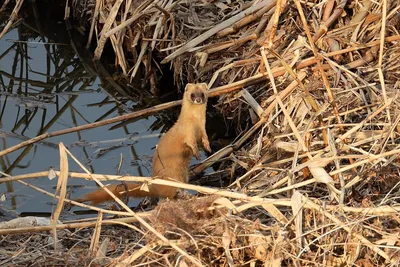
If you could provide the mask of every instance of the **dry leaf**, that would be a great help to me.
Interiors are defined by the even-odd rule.
[[[147,192],[151,191],[149,190],[149,186],[148,183],[143,183],[140,188],[140,190]]]
[[[297,240],[300,249],[302,246],[302,232],[303,234],[302,227],[303,215],[302,210],[303,206],[302,201],[302,195],[296,190],[292,196],[291,200],[292,206],[293,216],[295,216],[295,229]]]
[[[49,168],[49,171],[48,176],[49,180],[52,180],[57,177],[57,175],[53,168]]]
[[[264,261],[267,259],[268,254],[268,250],[272,242],[272,238],[269,236],[267,237],[258,232],[257,234],[251,235],[249,237],[249,244],[251,244],[254,249],[254,257],[259,260]]]
[[[291,152],[294,153],[298,148],[298,142],[290,142],[278,141],[274,143],[274,147],[281,149],[287,152]]]
[[[232,256],[230,252],[230,245],[233,239],[233,234],[228,227],[227,227],[223,234],[222,238],[222,242],[225,252],[227,258],[228,264],[230,267],[234,267],[234,262]]]
[[[212,206],[217,205],[221,205],[227,208],[234,213],[236,213],[236,207],[229,199],[223,197],[216,199],[212,204]]]
[[[324,183],[326,184],[330,183],[334,183],[334,181],[324,168],[316,166],[309,166],[310,173],[311,173],[316,181],[320,183]]]
[[[181,259],[179,263],[179,267],[188,267],[188,265],[185,260],[186,259]]]
[[[271,204],[262,204],[262,207],[272,216],[278,221],[283,224],[286,224],[288,221],[286,217],[277,209],[275,205]]]

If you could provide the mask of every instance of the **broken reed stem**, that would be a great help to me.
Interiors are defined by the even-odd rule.
[[[68,166],[68,162],[67,155],[65,151],[66,149],[63,143],[59,143],[60,163],[60,174],[57,180],[57,184],[55,192],[55,197],[59,191],[59,193],[57,205],[51,217],[51,224],[53,227],[54,249],[57,251],[57,232],[55,228],[64,206],[64,202],[66,195],[67,191],[68,171],[69,171]]]
[[[59,230],[80,228],[95,227],[98,221],[94,221],[92,222],[80,222],[76,223],[58,224],[54,226],[51,225],[47,226],[42,226],[26,227],[10,229],[0,229],[0,235],[19,234],[34,233],[46,231],[50,231],[54,229]],[[128,223],[137,222],[136,218],[132,217],[126,217],[124,218],[118,218],[107,220],[103,220],[101,224],[112,225],[118,223]],[[146,218],[151,216],[151,212],[142,212],[136,214],[142,218]]]
[[[228,35],[236,32],[243,27],[254,21],[258,19],[265,14],[270,10],[277,4],[273,1],[266,5],[258,11],[250,15],[245,17],[232,25],[232,26],[225,29],[217,33],[216,36],[219,38],[224,37]]]
[[[0,9],[0,13],[3,12],[10,1],[11,0],[5,0],[2,5]]]
[[[272,17],[273,19],[273,25],[269,34],[268,42],[267,45],[269,49],[271,49],[273,44],[278,26],[279,18],[281,14],[282,8],[283,8],[282,3],[285,5],[286,5],[286,0],[277,0],[276,5],[275,11]]]
[[[90,245],[88,250],[90,251],[92,257],[95,257],[97,248],[99,242],[102,225],[103,218],[103,214],[102,212],[98,212],[97,217],[96,224],[95,224],[91,239]]]
[[[97,0],[95,6],[94,14],[93,14],[88,39],[86,47],[86,49],[89,49],[90,45],[92,41],[93,34],[95,26],[95,24],[100,13],[100,5],[101,1]]]
[[[25,0],[16,0],[15,6],[6,25],[0,34],[0,41],[12,26],[14,22],[18,17],[19,10],[20,10],[24,1]],[[7,1],[3,4],[2,9],[5,8],[5,4],[9,1]]]
[[[343,12],[345,6],[348,0],[342,0],[335,9],[330,17],[321,25],[320,26],[316,34],[314,35],[313,40],[314,43],[319,40],[320,37],[327,32],[329,27],[338,19]]]
[[[382,90],[382,92],[385,104],[389,101],[387,97],[385,81],[383,72],[382,67],[383,69],[383,61],[384,43],[385,42],[381,40],[384,40],[386,28],[387,7],[387,0],[383,0],[382,11],[382,17],[381,28],[380,37],[381,37],[379,54],[378,67],[378,74]],[[389,108],[387,108],[387,116],[389,123],[391,122],[390,111],[389,113]]]
[[[99,36],[97,46],[94,53],[94,60],[99,60],[102,54],[107,38],[106,34],[114,22],[116,17],[118,13],[119,8],[123,1],[124,0],[116,0],[112,8],[109,13],[106,21]]]
[[[153,0],[147,0],[143,2],[142,2],[139,7],[137,7],[132,15],[132,17],[127,20],[126,20],[117,26],[111,29],[108,29],[108,31],[104,33],[104,37],[108,39],[111,35],[115,34],[120,31],[127,27],[140,18],[143,14],[143,10],[145,10],[152,1],[153,3]]]
[[[322,22],[324,22],[329,19],[330,15],[331,15],[335,2],[335,0],[328,0],[326,4],[325,5],[325,6],[322,18]]]

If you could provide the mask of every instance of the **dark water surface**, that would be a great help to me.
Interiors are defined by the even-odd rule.
[[[68,48],[69,44],[49,45],[45,46],[43,41],[48,39],[38,37],[25,42],[20,42],[19,33],[16,28],[0,39],[0,150],[10,147],[45,132],[50,132],[94,122],[101,118],[105,119],[128,113],[128,108],[136,104],[132,101],[125,101],[122,106],[105,92],[99,77],[90,75],[83,67],[76,55],[64,56],[60,50]],[[150,116],[127,124],[123,127],[110,130],[110,125],[47,139],[42,143],[19,150],[0,158],[0,166],[2,171],[10,175],[18,175],[48,170],[52,166],[59,171],[59,158],[58,143],[62,142],[92,173],[105,174],[116,174],[122,156],[123,161],[119,174],[147,176],[151,173],[151,161],[154,147],[157,143],[161,127],[153,126],[157,121],[157,116]],[[51,212],[56,201],[50,197],[16,182],[0,184],[0,195],[6,196],[6,200],[0,203],[0,207],[18,212]],[[86,181],[82,179],[69,179],[68,186],[87,186],[74,188],[71,197],[77,197],[96,188],[94,182]],[[29,179],[25,181],[53,193],[57,181],[44,177],[37,179]],[[70,160],[70,171],[83,172],[77,164]],[[100,105],[102,101],[108,102]]]

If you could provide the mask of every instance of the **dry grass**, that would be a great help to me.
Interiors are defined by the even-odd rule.
[[[158,62],[171,64],[177,85],[181,85],[188,81],[208,82],[212,97],[219,96],[217,108],[238,127],[238,139],[191,170],[196,174],[217,162],[219,166],[214,176],[231,182],[228,187],[219,189],[178,183],[142,177],[122,177],[98,174],[70,173],[70,177],[97,180],[121,180],[164,184],[197,191],[208,196],[202,197],[187,196],[176,202],[163,202],[149,214],[135,213],[125,206],[123,211],[111,211],[74,203],[104,213],[128,216],[128,221],[114,220],[106,216],[94,222],[74,222],[66,226],[53,225],[40,228],[0,230],[4,244],[12,244],[17,237],[8,234],[69,228],[96,227],[95,235],[87,229],[57,237],[65,243],[61,254],[71,266],[81,257],[98,261],[105,255],[101,265],[120,266],[126,264],[159,266],[398,266],[400,262],[400,209],[399,200],[400,104],[397,90],[400,86],[400,3],[396,1],[293,1],[174,1],[170,0],[140,1],[86,1],[87,5],[73,1],[71,17],[88,19],[89,42],[96,39],[95,57],[100,59],[105,43],[109,40],[116,54],[116,63],[131,80],[141,71],[153,92],[157,93]],[[10,247],[12,251],[3,261],[16,261],[26,257],[26,251]],[[93,238],[89,258],[86,250],[89,244],[77,252],[75,243],[83,239]],[[48,175],[43,173],[7,178],[34,187],[23,180]],[[27,233],[18,240],[25,243],[39,235]],[[154,107],[150,112],[180,104],[174,102]],[[62,191],[57,209],[69,202]],[[45,257],[56,262],[54,254],[47,252]],[[14,150],[39,140],[32,140],[14,148]],[[13,148],[0,154],[12,152]]]

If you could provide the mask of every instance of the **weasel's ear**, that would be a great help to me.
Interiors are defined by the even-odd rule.
[[[190,87],[194,85],[192,83],[188,83],[185,87],[185,93],[189,88]]]
[[[208,92],[209,89],[207,83],[200,83],[199,86],[206,89]]]

